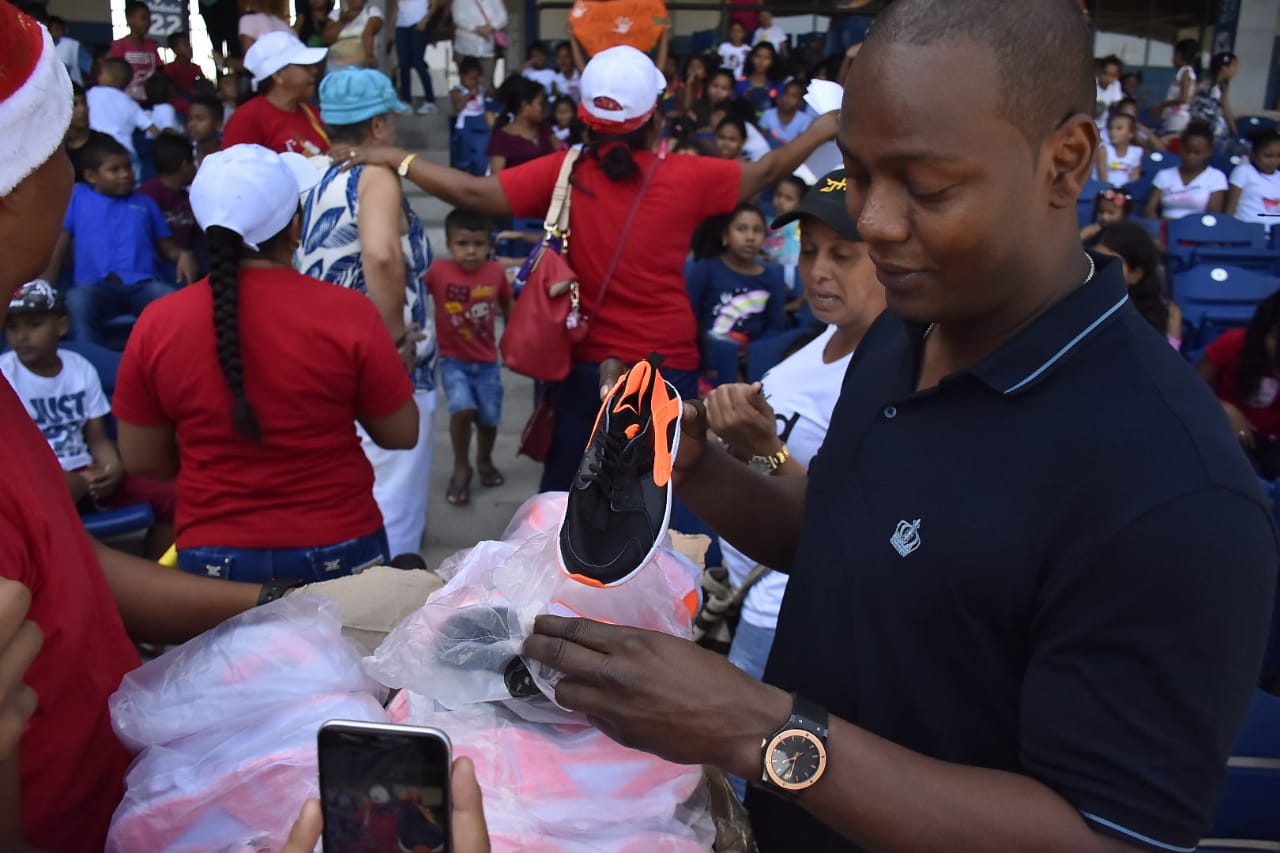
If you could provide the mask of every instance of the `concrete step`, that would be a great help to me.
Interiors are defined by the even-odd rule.
[[[498,539],[518,507],[537,491],[541,473],[541,465],[525,457],[516,455],[523,427],[532,411],[533,399],[533,381],[503,369],[504,396],[502,417],[494,453],[494,463],[503,472],[506,482],[502,487],[486,488],[480,485],[478,473],[473,476],[470,505],[452,506],[445,498],[453,467],[453,455],[450,443],[447,404],[442,392],[438,392],[438,400],[433,429],[433,455],[428,502],[427,528],[423,553],[430,567],[435,567],[452,553],[481,541]],[[472,445],[472,464],[474,468],[474,439]]]

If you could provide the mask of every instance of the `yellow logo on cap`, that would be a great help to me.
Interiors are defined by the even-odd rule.
[[[846,191],[847,179],[843,178],[838,180],[826,178],[826,185],[817,191],[827,193],[838,191],[842,192]]]

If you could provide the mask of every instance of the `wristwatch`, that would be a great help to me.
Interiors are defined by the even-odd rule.
[[[827,765],[828,714],[824,708],[797,695],[793,695],[793,709],[790,718],[776,733],[762,741],[762,767],[760,787],[794,798],[818,782],[824,773]]]
[[[790,457],[790,451],[785,442],[779,451],[770,455],[761,455],[753,456],[749,459],[749,463],[753,469],[763,474],[770,475],[776,472]]]

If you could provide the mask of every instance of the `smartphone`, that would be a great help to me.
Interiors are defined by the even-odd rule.
[[[433,728],[349,721],[327,721],[318,732],[320,791],[324,818],[323,853],[370,853],[386,851],[445,853],[450,850],[450,788],[451,744],[444,732]]]

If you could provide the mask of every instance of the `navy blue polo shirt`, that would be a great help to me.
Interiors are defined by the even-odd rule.
[[[1097,830],[1153,851],[1192,850],[1208,828],[1236,731],[1257,680],[1280,560],[1273,523],[1256,478],[1208,387],[1129,304],[1118,261],[1098,258],[1098,274],[977,365],[917,394],[923,329],[886,312],[872,326],[852,359],[824,446],[810,467],[804,525],[765,680],[827,706],[831,713],[903,746],[940,760],[1027,774],[1057,791]],[[856,850],[791,802],[753,790],[749,804],[762,852]]]

